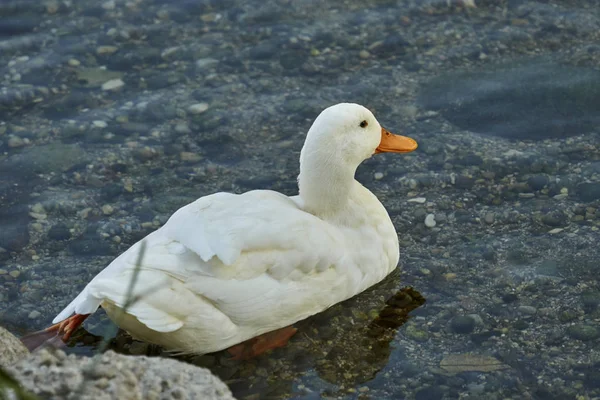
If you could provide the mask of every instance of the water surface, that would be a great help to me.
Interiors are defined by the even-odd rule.
[[[386,206],[399,234],[401,249],[400,269],[376,287],[298,325],[299,331],[288,346],[249,362],[232,362],[224,353],[184,359],[217,373],[240,399],[328,398],[393,399],[590,399],[600,397],[600,299],[598,239],[600,195],[599,107],[600,13],[597,1],[476,1],[478,8],[465,8],[460,1],[238,1],[84,0],[75,2],[19,0],[0,3],[0,248],[0,323],[18,334],[42,328],[113,258],[165,222],[176,209],[198,197],[218,191],[240,192],[263,187],[295,195],[299,153],[309,124],[324,107],[346,100],[369,106],[387,129],[416,138],[420,149],[408,155],[377,155],[362,165],[356,175]],[[91,320],[70,351],[91,355],[109,324],[102,314]],[[134,341],[121,333],[110,344],[119,351],[136,354],[160,354],[160,350]],[[432,228],[423,223],[431,213],[436,223]]]

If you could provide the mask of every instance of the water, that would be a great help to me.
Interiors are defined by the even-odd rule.
[[[591,399],[600,397],[600,286],[598,281],[600,180],[599,119],[600,14],[598,1],[476,1],[478,8],[463,8],[458,1],[347,1],[343,3],[308,1],[119,1],[37,2],[20,0],[0,3],[0,248],[0,323],[18,334],[42,328],[100,270],[126,248],[162,224],[180,206],[207,193],[265,188],[295,194],[299,152],[307,129],[322,107],[345,100],[368,105],[386,128],[418,139],[419,151],[406,155],[379,155],[363,163],[356,176],[384,202],[400,235],[401,251],[400,271],[361,295],[297,325],[300,331],[288,346],[251,362],[235,363],[222,354],[185,359],[218,373],[240,399],[275,398],[445,399],[462,398],[516,399]],[[90,333],[77,338],[70,351],[90,355],[109,324],[101,314],[85,326]],[[161,354],[159,350],[119,334],[110,346],[124,353]],[[376,316],[392,314],[392,322],[381,327]],[[428,229],[423,220],[433,213],[437,226]]]

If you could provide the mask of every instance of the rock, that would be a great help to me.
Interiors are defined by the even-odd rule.
[[[464,334],[470,333],[474,330],[475,326],[475,321],[472,317],[468,316],[457,316],[451,320],[450,326],[452,330],[457,333]]]
[[[61,173],[71,168],[77,164],[86,162],[88,156],[81,146],[58,143],[49,143],[51,144],[40,145],[27,148],[19,153],[12,156],[0,163],[0,176],[4,175],[9,176],[28,177],[35,174],[42,174]]]
[[[426,227],[431,228],[432,228],[436,226],[436,222],[434,214],[428,214],[425,219],[424,223]]]
[[[492,212],[488,212],[490,213],[486,213],[484,217],[484,221],[488,224],[493,224],[495,221],[495,214]]]
[[[519,312],[526,315],[534,315],[537,313],[537,309],[535,307],[531,306],[519,306],[518,309]]]
[[[94,127],[102,129],[107,127],[109,125],[104,121],[100,120],[96,120],[92,122],[92,124]]]
[[[209,106],[207,103],[196,103],[198,104],[194,104],[188,107],[188,111],[193,114],[199,114],[203,113],[208,110]]]
[[[104,215],[110,215],[114,212],[114,208],[109,204],[106,204],[101,207],[101,208]]]
[[[502,296],[502,300],[506,303],[511,303],[517,300],[518,300],[518,296],[516,294],[512,293],[507,293]]]
[[[570,326],[567,330],[567,333],[571,338],[583,341],[588,341],[596,339],[600,336],[600,329],[590,325],[578,324]]]
[[[25,140],[18,136],[10,136],[7,142],[8,147],[11,148],[16,148],[25,146],[26,144]]]
[[[529,186],[532,190],[537,191],[542,190],[549,182],[549,180],[547,176],[541,175],[537,175],[529,178],[527,182]]]
[[[120,79],[111,79],[111,80],[104,82],[101,87],[103,91],[115,90],[120,88],[124,86],[126,84]]]
[[[585,292],[587,293],[583,293],[581,298],[584,308],[589,311],[594,311],[600,304],[600,292]]]
[[[40,311],[34,310],[28,314],[28,318],[31,319],[36,319],[40,317],[41,315]]]
[[[72,354],[68,356],[60,350],[50,350],[44,348],[14,366],[8,368],[8,372],[27,390],[45,399],[124,399],[187,399],[230,400],[234,399],[228,387],[220,380],[211,374],[209,370],[171,359],[141,356],[127,356],[108,351],[96,357],[83,357]]]
[[[7,367],[14,364],[27,356],[29,352],[25,346],[21,342],[21,341],[4,328],[0,326],[0,347],[3,351],[0,351],[0,367]],[[2,397],[0,393],[0,398]]]
[[[52,240],[58,241],[62,241],[70,239],[71,235],[69,228],[63,223],[60,222],[52,226],[48,232],[48,237]]]
[[[96,53],[99,55],[109,55],[114,53],[118,51],[118,47],[114,46],[104,45],[105,46],[100,46],[96,49]]]

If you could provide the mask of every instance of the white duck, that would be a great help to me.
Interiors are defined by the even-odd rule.
[[[175,212],[165,225],[131,247],[100,272],[54,320],[55,324],[43,332],[62,335],[65,341],[87,316],[102,306],[113,321],[137,339],[157,344],[175,352],[202,354],[229,348],[236,358],[249,358],[268,349],[284,345],[296,330],[291,325],[355,295],[380,281],[396,268],[399,258],[399,246],[396,231],[384,207],[371,192],[354,179],[355,171],[361,162],[379,152],[411,152],[418,147],[413,139],[392,134],[383,129],[369,110],[357,104],[342,103],[327,108],[319,115],[308,132],[300,158],[299,195],[291,197],[270,190],[256,190],[242,194],[218,193],[203,197]],[[143,245],[144,251],[136,279],[136,263]],[[128,302],[128,293],[136,300]]]

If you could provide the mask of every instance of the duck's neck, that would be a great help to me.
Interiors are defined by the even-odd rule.
[[[314,152],[310,154],[303,154],[301,160],[300,173],[298,177],[299,193],[303,203],[305,211],[323,217],[337,214],[345,209],[352,194],[354,188],[357,183],[354,178],[356,167],[348,165],[344,162],[320,152]]]

